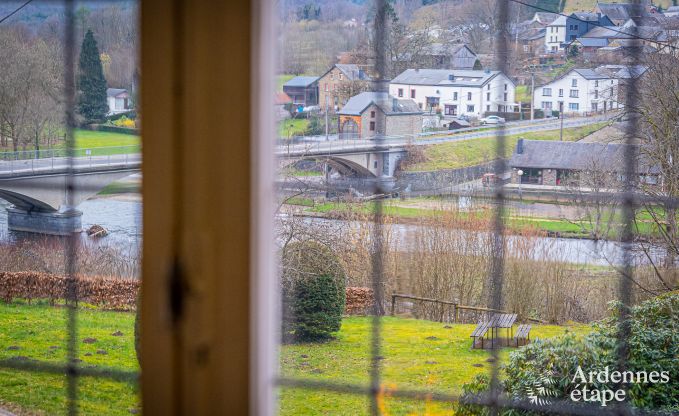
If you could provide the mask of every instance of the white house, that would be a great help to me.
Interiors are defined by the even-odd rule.
[[[109,114],[117,114],[129,111],[132,109],[130,105],[131,101],[127,90],[125,89],[107,88],[107,100],[109,108]]]
[[[618,79],[606,74],[602,71],[590,69],[573,69],[564,75],[551,82],[536,88],[534,93],[533,102],[540,108],[547,112],[554,110],[558,112],[563,104],[563,113],[582,114],[618,109],[622,107],[618,99]]]
[[[545,39],[545,51],[548,53],[556,53],[564,50],[564,44],[566,40],[566,30],[567,16],[559,16],[559,17],[546,26]]]
[[[408,69],[393,79],[389,87],[389,93],[395,97],[413,99],[423,111],[435,112],[440,110],[444,116],[455,116],[462,115],[480,117],[486,112],[501,112],[514,111],[515,104],[515,85],[511,79],[499,71],[479,70],[418,69]]]

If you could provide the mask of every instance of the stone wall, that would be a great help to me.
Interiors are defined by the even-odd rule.
[[[406,172],[402,171],[397,174],[396,184],[399,189],[407,189],[412,192],[425,191],[438,191],[443,192],[450,189],[453,186],[465,182],[478,179],[485,174],[493,171],[493,162],[489,162],[482,164],[463,168],[437,171],[411,172]]]
[[[542,172],[543,185],[554,186],[556,185],[557,170],[555,169],[543,169]]]
[[[411,115],[391,115],[387,117],[386,126],[386,135],[415,135],[422,132],[422,115],[416,114]]]

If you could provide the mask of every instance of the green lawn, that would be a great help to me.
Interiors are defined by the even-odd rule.
[[[530,86],[528,85],[517,85],[515,91],[515,101],[523,103],[529,103],[533,100],[532,99],[530,92]]]
[[[309,123],[309,120],[305,118],[299,119],[290,119],[282,120],[278,122],[278,137],[283,138],[287,138],[293,136],[300,136],[305,135],[306,130]]]
[[[480,164],[494,159],[496,152],[496,137],[488,137],[458,141],[448,142],[427,146],[424,151],[427,161],[407,166],[407,171],[431,171],[449,169],[453,169]],[[530,140],[559,140],[559,130],[532,132],[506,136],[505,156],[509,157],[513,152],[519,138],[524,138]],[[604,127],[607,123],[603,122],[584,126],[564,129],[563,134],[564,141],[573,141],[578,140]]]
[[[84,156],[86,149],[91,149],[92,156],[135,153],[139,153],[141,141],[139,136],[113,132],[94,131],[81,129],[76,129],[74,132],[76,144],[76,156]],[[65,143],[62,141],[54,146],[54,150],[61,150],[65,149]],[[50,157],[49,151],[42,146],[41,151],[45,156]],[[27,146],[26,150],[30,151],[34,150],[35,146]],[[0,151],[13,151],[10,147],[9,149],[3,149]]]
[[[470,349],[469,337],[474,325],[452,325],[446,329],[444,324],[412,319],[385,317],[383,321],[383,385],[389,389],[422,389],[459,394],[462,383],[469,381],[476,374],[489,371],[489,352]],[[344,319],[336,340],[327,343],[283,346],[281,353],[281,371],[283,376],[366,385],[369,378],[370,317],[349,317]],[[35,302],[31,305],[17,301],[10,304],[0,303],[0,359],[33,359],[62,364],[65,358],[66,309]],[[82,361],[79,365],[133,372],[138,370],[133,344],[133,314],[124,312],[105,312],[81,306],[78,316],[78,356]],[[65,380],[63,376],[39,374],[22,371],[0,370],[0,404],[36,413],[61,414],[65,412]],[[139,403],[135,384],[84,377],[79,382],[80,413],[84,415],[128,415]],[[285,388],[280,391],[281,415],[310,414],[359,415],[368,413],[366,399],[358,396],[342,395]],[[408,411],[423,411],[428,405],[422,402],[387,399],[383,402],[388,414],[404,414]],[[587,332],[588,326],[563,327],[536,325],[531,337],[547,338],[572,330],[579,334]],[[85,338],[94,338],[94,343],[84,343]],[[500,357],[506,357],[509,350],[504,350]],[[123,336],[113,336],[119,330]]]
[[[12,359],[21,360],[32,359],[54,363],[64,363],[66,355],[66,309],[47,306],[41,301],[29,306],[21,301],[10,304],[0,303],[0,359]],[[104,369],[110,368],[132,372],[138,371],[133,342],[133,329],[134,315],[130,313],[106,312],[81,307],[78,316],[78,356],[82,366]],[[59,375],[30,373],[25,371],[0,370],[0,402],[9,402],[29,411],[41,411],[47,414],[65,414],[65,377]],[[129,411],[137,406],[138,401],[136,385],[130,383],[85,377],[79,380],[80,412],[85,415],[130,415]],[[84,343],[85,338],[96,339],[94,343]],[[112,336],[118,331],[122,331],[123,336]]]

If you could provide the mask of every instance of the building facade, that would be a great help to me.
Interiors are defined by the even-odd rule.
[[[363,92],[349,99],[347,103],[338,113],[338,130],[340,139],[365,139],[377,136],[408,136],[412,137],[422,132],[422,112],[414,101],[407,99],[398,99],[385,92]]]
[[[618,79],[592,69],[572,69],[568,73],[549,83],[536,88],[534,93],[533,102],[546,113],[553,111],[562,111],[566,114],[575,114],[584,115],[590,113],[604,112],[621,108],[618,93]]]
[[[354,64],[335,64],[324,74],[318,79],[319,99],[318,103],[322,111],[329,111],[334,112],[346,104],[351,97],[360,93],[368,89],[370,78],[364,71]]]
[[[595,27],[608,26],[613,26],[612,21],[607,16],[600,13],[580,12],[573,12],[566,20],[566,43],[572,42],[581,36],[585,34]]]
[[[545,39],[545,52],[550,53],[556,53],[564,51],[564,45],[566,41],[566,34],[567,16],[561,16],[546,26]]]
[[[513,81],[500,71],[479,70],[475,71],[465,71],[437,69],[408,69],[393,79],[390,84],[389,89],[390,94],[400,99],[411,99],[425,112],[439,112],[444,116],[460,116],[481,117],[487,112],[512,112],[517,105],[515,101],[515,85]]]
[[[284,83],[283,90],[291,99],[294,105],[300,107],[305,107],[318,105],[318,77],[310,76],[297,76]]]

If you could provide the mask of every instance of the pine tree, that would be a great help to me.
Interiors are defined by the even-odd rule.
[[[79,61],[78,87],[79,91],[78,108],[78,112],[88,122],[95,122],[104,119],[108,111],[107,97],[106,92],[107,87],[104,75],[98,47],[92,31],[88,30],[83,41]]]

